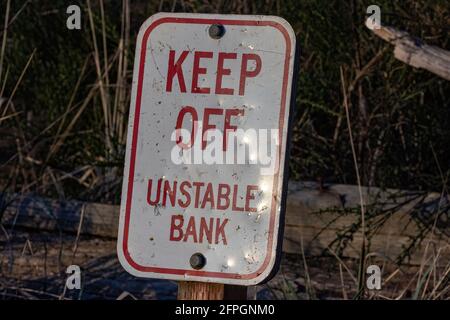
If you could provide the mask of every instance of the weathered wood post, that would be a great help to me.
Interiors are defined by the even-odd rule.
[[[180,281],[178,288],[178,300],[224,300],[224,285],[215,283],[196,282],[192,282]]]
[[[178,300],[247,300],[248,296],[247,287],[243,286],[230,285],[226,285],[214,283],[196,282],[190,282],[180,281],[178,285],[178,294],[177,296]]]

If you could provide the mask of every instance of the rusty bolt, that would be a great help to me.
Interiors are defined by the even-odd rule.
[[[203,268],[206,264],[206,258],[203,254],[199,253],[194,253],[191,257],[189,262],[192,268],[198,270]]]
[[[223,25],[218,24],[214,24],[209,27],[209,34],[211,38],[215,39],[219,39],[223,37],[225,33],[225,29]]]

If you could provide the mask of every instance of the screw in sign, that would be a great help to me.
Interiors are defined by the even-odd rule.
[[[292,87],[296,44],[295,35],[289,24],[280,17],[160,13],[153,16],[144,23],[138,35],[130,112],[118,241],[118,255],[122,265],[131,274],[142,277],[246,285],[253,285],[268,279],[276,270],[283,229],[286,181],[285,177]]]

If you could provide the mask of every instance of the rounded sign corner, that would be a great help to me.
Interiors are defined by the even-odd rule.
[[[267,16],[268,20],[273,22],[282,27],[285,30],[279,30],[283,33],[287,33],[287,34],[293,45],[294,48],[296,43],[297,38],[296,34],[290,23],[285,19],[281,17],[277,16]]]
[[[139,32],[139,34],[143,33],[151,24],[160,19],[171,16],[164,12],[158,12],[149,17],[144,21],[140,27]]]
[[[258,275],[250,279],[249,279],[247,284],[245,284],[246,286],[263,284],[272,279],[276,272],[274,272],[278,269],[277,260],[277,256],[275,252],[273,252],[270,257],[268,262],[264,269],[258,271]]]
[[[116,248],[116,251],[119,262],[122,267],[129,273],[135,276],[140,276],[139,271],[134,268],[132,264],[129,260],[132,257],[127,257],[124,251],[124,247],[123,246],[122,241],[118,241]]]

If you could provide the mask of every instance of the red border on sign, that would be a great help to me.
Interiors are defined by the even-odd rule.
[[[123,254],[130,266],[136,270],[142,272],[148,272],[179,275],[188,275],[202,277],[248,279],[253,279],[259,276],[265,269],[270,262],[273,245],[273,239],[276,211],[276,202],[272,201],[269,226],[269,233],[266,256],[264,262],[258,270],[250,274],[227,273],[192,270],[165,268],[140,265],[133,260],[128,249],[128,240],[131,209],[131,201],[133,193],[133,185],[135,170],[136,153],[139,127],[139,119],[140,115],[145,62],[146,58],[147,43],[151,32],[158,26],[164,23],[216,24],[229,25],[258,26],[270,26],[279,30],[283,35],[286,42],[286,48],[280,112],[279,123],[279,140],[280,144],[277,156],[277,161],[281,166],[282,134],[284,126],[284,118],[286,107],[286,100],[291,53],[292,48],[289,34],[285,27],[279,23],[274,21],[261,21],[239,20],[215,19],[189,18],[163,17],[152,22],[145,32],[142,40],[141,47],[135,110],[134,123],[133,129],[128,183],[123,236]],[[275,199],[278,192],[279,178],[279,174],[274,177],[273,187],[272,191]]]

